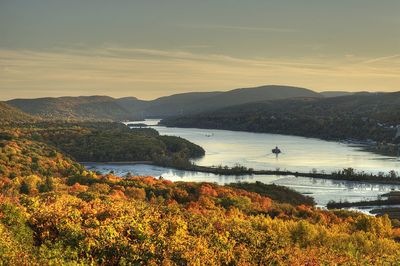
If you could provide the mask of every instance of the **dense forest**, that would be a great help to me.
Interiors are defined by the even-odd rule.
[[[381,145],[391,143],[398,144],[400,138],[395,138],[397,131],[397,127],[400,123],[400,92],[394,93],[370,93],[328,98],[312,98],[288,99],[255,103],[227,108],[212,112],[207,112],[196,115],[164,119],[162,123],[168,126],[222,129],[287,134],[333,140],[341,140],[376,141]],[[394,153],[397,154],[397,146],[388,147],[388,149],[392,148]]]
[[[12,134],[3,132],[1,136],[2,171],[0,175],[0,262],[5,265],[205,265],[313,265],[360,264],[377,265],[397,263],[400,255],[400,230],[396,228],[397,220],[391,221],[387,216],[375,217],[348,211],[322,210],[314,207],[312,201],[296,196],[294,191],[267,186],[246,184],[234,184],[226,187],[208,183],[175,182],[149,177],[139,177],[133,176],[122,178],[111,175],[102,175],[86,170],[53,146],[39,140],[34,140],[21,129]]]
[[[12,125],[7,126],[3,126],[2,134],[11,138],[17,137],[24,138],[24,141],[36,141],[41,143],[45,143],[76,160],[82,162],[117,162],[150,161],[159,164],[174,166],[185,166],[190,165],[189,159],[199,157],[204,155],[204,150],[199,146],[179,137],[169,136],[160,136],[156,130],[149,128],[139,129],[130,129],[126,126],[120,123],[106,122],[73,122],[69,123],[64,121],[42,121],[33,123],[20,123],[16,126]]]

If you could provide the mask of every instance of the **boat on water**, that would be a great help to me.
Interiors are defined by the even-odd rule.
[[[281,152],[281,151],[278,147],[277,145],[273,150],[272,148],[272,153],[276,155],[277,157]]]

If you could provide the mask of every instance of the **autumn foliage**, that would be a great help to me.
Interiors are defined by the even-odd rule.
[[[101,175],[88,171],[56,150],[34,140],[8,139],[1,141],[0,204],[0,265],[307,265],[396,265],[400,259],[399,229],[395,228],[388,217],[374,217],[350,211],[329,211],[316,208],[311,205],[293,205],[272,200],[267,194],[263,195],[244,189],[249,186],[221,186],[209,183],[175,182],[157,178],[136,176],[121,178],[111,175]]]

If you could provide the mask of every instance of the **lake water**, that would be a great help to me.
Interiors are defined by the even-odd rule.
[[[384,156],[364,151],[357,147],[341,143],[301,137],[275,134],[240,132],[221,130],[215,130],[184,128],[169,128],[156,125],[160,120],[146,120],[145,123],[157,130],[162,135],[180,136],[205,148],[206,154],[203,158],[196,160],[196,164],[207,166],[218,165],[225,165],[232,166],[239,164],[256,169],[276,169],[306,172],[314,170],[329,172],[349,167],[362,171],[377,173],[381,171],[386,172],[400,169],[400,162],[398,158]],[[377,196],[394,189],[399,190],[400,186],[388,185],[380,185],[357,182],[326,180],[302,177],[286,176],[269,176],[265,175],[243,176],[237,177],[175,170],[156,166],[139,164],[128,165],[112,164],[86,164],[87,168],[105,173],[112,171],[119,176],[123,176],[129,173],[136,175],[160,176],[173,181],[215,182],[221,184],[240,181],[271,183],[292,188],[300,192],[314,197],[319,206],[323,206],[331,200],[340,201],[354,201],[376,199]],[[277,145],[283,152],[278,158],[270,152]]]
[[[327,141],[311,138],[275,134],[242,132],[222,130],[214,130],[186,128],[172,128],[153,126],[161,135],[168,135],[179,136],[184,138],[203,147],[207,154],[202,158],[196,161],[197,164],[206,166],[217,165],[224,165],[233,166],[238,163],[245,166],[260,170],[267,169],[277,169],[304,172],[308,172],[314,169],[319,171],[323,170],[329,172],[350,167],[367,172],[379,173],[380,171],[387,172],[400,169],[400,162],[399,158],[380,155],[365,151],[360,148],[339,142]],[[277,159],[271,151],[277,145],[282,152]],[[154,123],[159,120],[151,120],[150,123]]]

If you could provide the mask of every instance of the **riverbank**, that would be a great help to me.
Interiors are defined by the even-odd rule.
[[[379,206],[383,206],[400,205],[400,200],[396,199],[387,199],[383,200],[379,199],[377,200],[366,201],[350,202],[330,202],[327,204],[327,208],[330,209],[338,209],[356,207],[362,207]]]
[[[119,161],[115,162],[109,161],[111,162],[78,162],[83,165],[88,164],[107,164],[124,165],[130,165],[141,164],[152,165],[156,164],[152,161]]]
[[[220,166],[216,167],[200,166],[192,164],[185,167],[175,167],[172,165],[160,165],[173,168],[180,170],[200,172],[217,174],[222,175],[272,175],[285,176],[308,177],[321,179],[338,180],[361,182],[380,184],[387,184],[400,185],[400,178],[395,171],[389,173],[385,175],[379,175],[367,174],[363,172],[357,172],[351,168],[332,173],[322,173],[312,172],[314,173],[288,171],[276,170],[256,170],[242,166],[229,167],[225,166],[224,167]]]
[[[375,215],[378,216],[388,215],[391,220],[392,218],[392,222],[395,226],[400,226],[400,222],[398,222],[395,225],[393,220],[394,219],[400,220],[400,208],[398,207],[390,207],[388,208],[379,208],[371,210],[370,213]]]
[[[392,219],[400,219],[400,191],[392,191],[380,196],[384,199],[379,198],[378,200],[363,201],[353,202],[335,202],[333,201],[328,203],[327,206],[328,209],[340,209],[357,207],[358,208],[363,207],[372,209],[369,211],[370,213],[378,216],[387,215]]]
[[[255,133],[260,133],[275,134],[291,136],[310,138],[347,144],[353,146],[355,146],[361,150],[381,155],[393,157],[400,157],[400,144],[397,144],[384,141],[377,141],[370,139],[360,139],[354,138],[347,136],[333,136],[329,134],[317,134],[313,131],[309,132],[300,132],[292,130],[287,129],[277,130],[272,130],[253,128],[247,128],[231,126],[227,126],[219,123],[210,125],[198,123],[194,124],[191,123],[187,124],[176,124],[172,123],[168,120],[164,120],[166,119],[160,121],[158,125],[168,127],[187,128],[191,128],[213,130],[225,130],[238,132]]]
[[[139,164],[154,165],[173,169],[193,172],[208,173],[219,175],[230,176],[253,175],[266,175],[285,176],[306,177],[330,180],[338,180],[370,183],[375,184],[396,185],[400,185],[400,178],[394,171],[385,175],[379,175],[367,174],[363,172],[358,172],[351,168],[331,173],[324,173],[312,172],[312,173],[293,171],[271,170],[256,170],[238,165],[234,167],[222,166],[215,167],[209,166],[201,166],[188,162],[177,165],[165,162],[147,161],[128,161],[126,162],[120,161],[118,162],[79,162],[82,164],[95,164],[99,163],[104,164],[127,165],[132,164]]]

